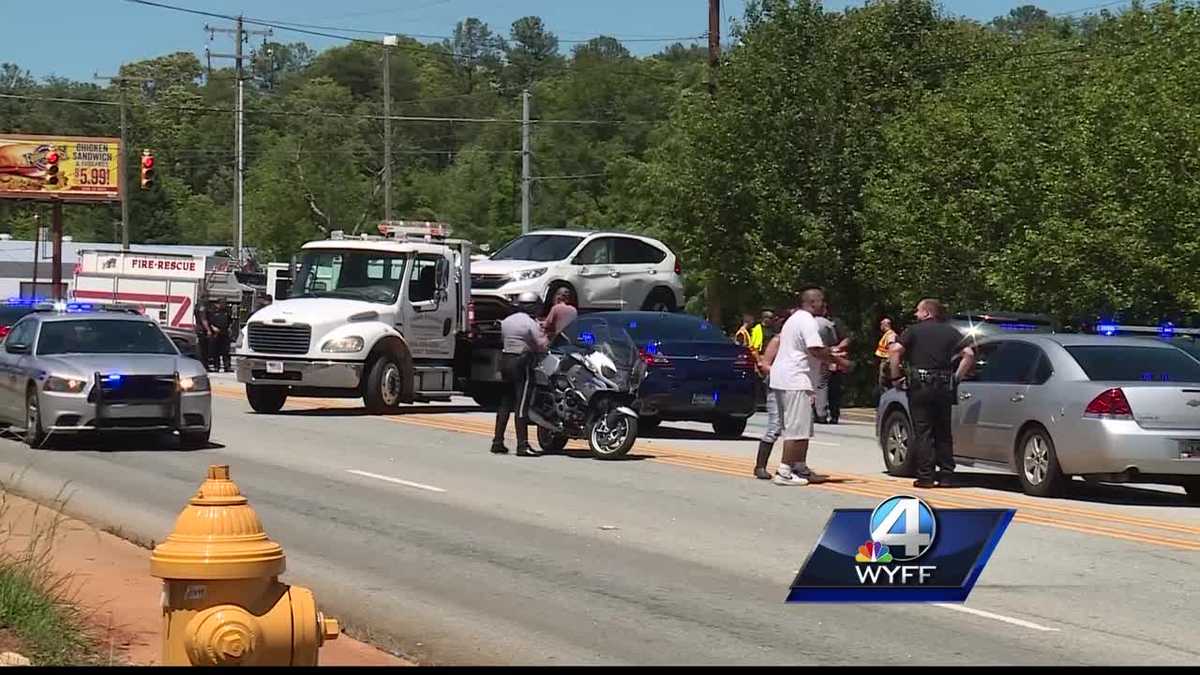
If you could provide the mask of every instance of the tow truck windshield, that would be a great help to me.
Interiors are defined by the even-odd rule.
[[[297,298],[325,297],[351,299],[386,304],[394,303],[399,292],[407,259],[406,254],[372,251],[310,251],[303,255],[298,276],[290,297]]]

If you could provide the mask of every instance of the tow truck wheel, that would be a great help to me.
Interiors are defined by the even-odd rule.
[[[364,396],[364,401],[368,410],[376,413],[393,412],[399,406],[403,385],[403,370],[399,362],[389,355],[381,355],[372,365],[369,371]]]
[[[45,441],[47,436],[42,425],[40,409],[40,402],[35,388],[31,386],[27,391],[26,404],[26,426],[23,439],[30,448],[40,447]]]
[[[255,412],[262,414],[272,414],[277,413],[281,410],[287,399],[287,388],[282,386],[266,385],[258,385],[246,384],[246,392],[248,401]]]

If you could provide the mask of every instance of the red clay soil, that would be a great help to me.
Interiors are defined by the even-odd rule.
[[[52,559],[55,572],[72,574],[75,603],[90,616],[103,661],[113,664],[158,665],[160,661],[162,628],[161,581],[149,575],[149,551],[120,538],[8,493],[1,526],[9,535],[0,544],[6,551],[15,552],[25,548],[34,523],[44,527],[56,517],[60,519]],[[415,665],[343,634],[320,649],[320,665],[385,666],[408,666]]]

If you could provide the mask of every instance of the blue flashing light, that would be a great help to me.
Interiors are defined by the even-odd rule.
[[[1011,331],[1033,331],[1039,327],[1034,324],[1024,323],[1002,323],[998,325],[1002,330]]]
[[[719,402],[719,392],[714,390],[712,398],[714,403],[714,404]]]
[[[65,309],[69,312],[88,312],[94,310],[94,305],[87,303],[68,303]]]
[[[587,345],[593,345],[595,342],[595,337],[593,333],[589,332],[582,332],[579,337],[581,342]]]
[[[12,306],[31,306],[43,303],[48,301],[43,299],[15,298],[7,299],[4,304]]]
[[[1101,323],[1096,326],[1097,331],[1102,334],[1108,336],[1112,336],[1117,332],[1118,328],[1117,324],[1105,323]]]
[[[122,378],[121,374],[109,374],[102,379],[106,382],[115,384],[119,384]]]
[[[636,320],[631,320],[628,324],[628,328],[632,329],[636,329],[638,328],[638,324]]]
[[[1175,328],[1172,323],[1168,322],[1160,326],[1160,335],[1165,338],[1173,337],[1175,333]]]
[[[650,355],[655,355],[659,353],[659,343],[652,341],[646,345],[645,352]]]

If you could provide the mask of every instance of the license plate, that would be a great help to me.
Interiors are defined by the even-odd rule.
[[[266,372],[269,374],[282,374],[284,371],[284,367],[283,362],[279,361],[268,361],[266,364]]]
[[[715,406],[716,402],[714,397],[710,395],[695,394],[692,398],[692,404],[696,406]]]

